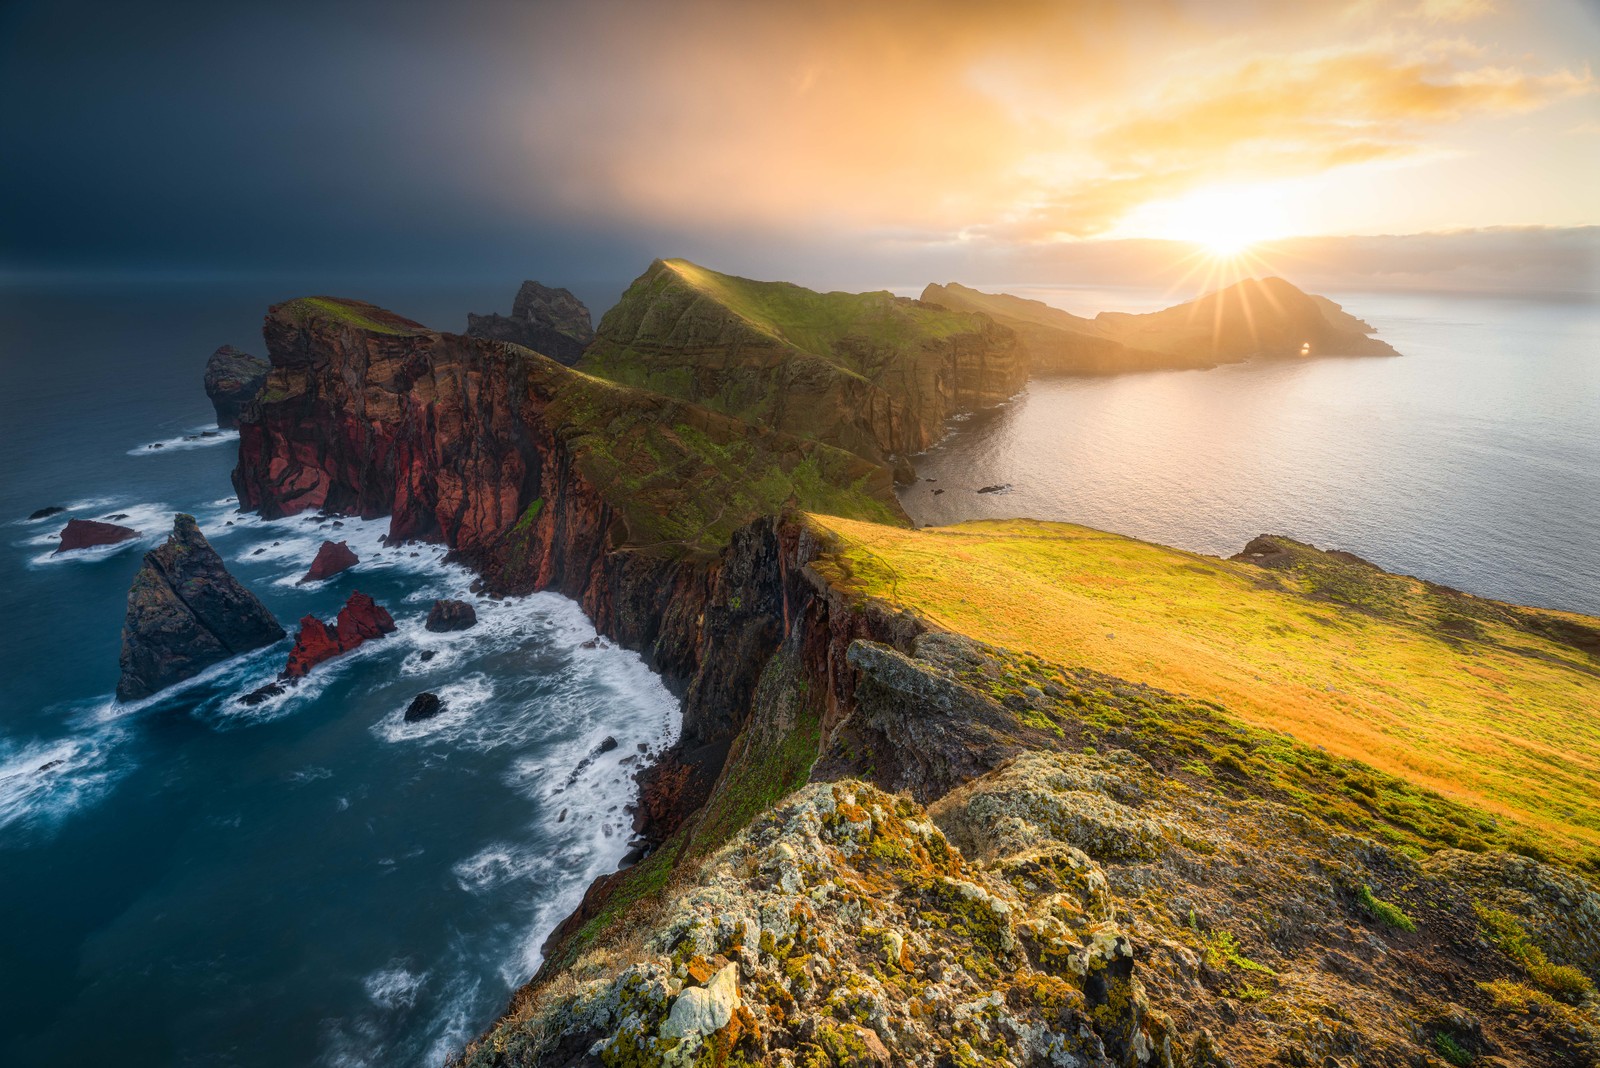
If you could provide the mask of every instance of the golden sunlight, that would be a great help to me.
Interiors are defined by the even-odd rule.
[[[1237,256],[1258,242],[1288,236],[1290,225],[1280,193],[1267,185],[1224,185],[1204,187],[1174,198],[1149,203],[1134,211],[1123,229],[1127,235],[1186,241],[1199,245],[1213,257],[1226,258]]]

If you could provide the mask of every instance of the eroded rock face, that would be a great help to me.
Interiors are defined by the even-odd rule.
[[[469,629],[477,624],[476,610],[471,603],[450,599],[437,599],[431,608],[425,624],[427,630],[433,632],[450,632]]]
[[[523,282],[516,296],[510,316],[469,314],[466,333],[471,336],[514,343],[533,350],[569,366],[576,363],[594,336],[590,311],[571,292],[563,288],[551,288],[532,280]]]
[[[322,581],[342,572],[359,563],[359,559],[345,541],[335,542],[325,540],[319,548],[318,552],[306,575],[299,580],[301,584],[316,581]]]
[[[261,601],[228,573],[221,559],[205,539],[192,515],[176,515],[173,532],[165,544],[147,553],[129,591],[127,611],[122,637],[121,674],[116,693],[120,700],[137,700],[194,675],[212,664],[281,639],[285,633]]]
[[[138,537],[138,531],[118,524],[74,518],[70,520],[60,533],[60,542],[54,553],[61,553],[88,548],[116,544]]]
[[[302,618],[294,647],[290,653],[283,675],[288,678],[301,678],[318,664],[354,649],[365,642],[394,632],[396,628],[391,614],[367,595],[355,590],[340,610],[334,623],[328,624],[310,614]]]
[[[204,375],[204,387],[214,406],[218,426],[225,429],[238,427],[239,415],[260,394],[271,366],[267,360],[247,354],[229,345],[223,345],[208,359]]]

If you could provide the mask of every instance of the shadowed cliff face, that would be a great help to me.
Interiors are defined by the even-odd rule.
[[[1104,312],[1089,320],[1038,302],[1005,294],[984,293],[958,284],[928,285],[921,299],[955,310],[983,313],[1018,332],[1032,372],[1094,374],[1170,368],[1204,368],[1254,357],[1295,358],[1306,356],[1398,356],[1387,343],[1371,337],[1372,328],[1324,297],[1306,294],[1281,278],[1249,279],[1190,302],[1156,312],[1141,314]]]
[[[514,343],[540,353],[568,366],[576,363],[594,336],[590,311],[570,291],[560,288],[551,288],[530,280],[523,283],[515,297],[511,316],[468,314],[467,335]]]
[[[787,283],[758,282],[712,272],[683,260],[655,261],[605,317],[580,367],[607,378],[660,391],[799,435],[830,443],[874,460],[897,460],[924,450],[938,440],[950,415],[999,404],[1023,387],[1028,369],[1014,333],[985,316],[947,310],[883,293],[818,293]]]

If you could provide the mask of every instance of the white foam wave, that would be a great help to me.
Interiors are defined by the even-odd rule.
[[[418,993],[427,978],[427,972],[413,973],[404,966],[407,962],[391,961],[389,967],[373,972],[364,979],[363,986],[369,998],[374,1004],[384,1008],[409,1008],[415,1004]]]
[[[482,731],[474,729],[479,711],[495,697],[495,685],[485,674],[476,673],[451,684],[439,687],[435,692],[443,707],[434,717],[414,722],[406,722],[403,717],[410,700],[381,719],[373,728],[385,741],[398,742],[434,737],[447,741],[464,743],[476,748],[493,748],[482,744]]]
[[[221,430],[214,423],[202,426],[194,428],[179,435],[155,442],[142,444],[127,450],[128,455],[139,456],[154,455],[200,448],[206,448],[237,441],[240,433],[235,429]]]
[[[115,731],[102,731],[98,735],[69,737],[21,744],[0,742],[0,830],[15,824],[53,823],[79,807],[105,794],[120,772],[109,763],[109,755],[119,739]]]

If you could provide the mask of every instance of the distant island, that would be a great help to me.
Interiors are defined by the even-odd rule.
[[[1158,369],[1203,368],[1255,358],[1303,358],[1313,356],[1395,356],[1399,354],[1385,342],[1372,337],[1373,328],[1324,297],[1307,294],[1282,278],[1248,279],[1178,306],[1150,313],[1103,312],[1089,320],[1036,301],[1005,294],[989,294],[954,283],[926,286],[921,300],[952,309],[984,313],[1016,332],[1026,351],[1033,374],[1099,374]]]

